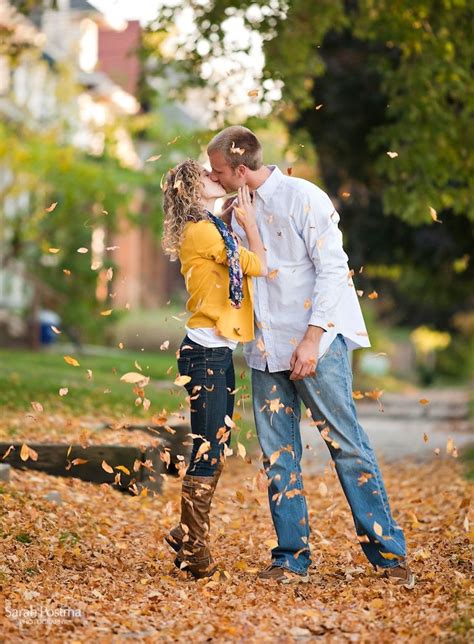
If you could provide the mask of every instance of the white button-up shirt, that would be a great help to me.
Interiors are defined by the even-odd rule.
[[[270,372],[289,370],[291,355],[311,324],[326,330],[320,341],[319,358],[323,355],[338,333],[343,334],[350,349],[370,346],[369,340],[357,295],[348,266],[348,258],[342,247],[342,234],[338,226],[340,218],[327,194],[315,185],[303,179],[284,175],[276,166],[268,166],[273,172],[256,191],[256,220],[267,255],[268,276],[253,278],[254,294],[255,340],[244,345],[244,354],[249,367],[264,371],[267,365]],[[232,227],[242,240],[243,245],[249,247],[244,231],[233,216]]]

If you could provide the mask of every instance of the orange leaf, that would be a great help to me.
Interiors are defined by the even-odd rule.
[[[80,363],[74,358],[70,356],[66,355],[64,358],[65,362],[70,365],[75,367],[79,367],[80,365]]]

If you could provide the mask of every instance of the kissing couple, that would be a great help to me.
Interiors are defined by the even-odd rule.
[[[279,545],[271,550],[271,564],[259,573],[259,578],[282,584],[308,583],[311,562],[310,528],[301,470],[302,445],[300,431],[301,401],[309,409],[319,431],[323,434],[353,516],[357,537],[368,561],[394,583],[413,589],[415,578],[407,563],[404,533],[393,518],[382,477],[370,440],[359,423],[352,395],[351,350],[370,345],[338,224],[340,218],[327,194],[309,181],[283,174],[276,165],[264,165],[262,146],[253,131],[241,126],[231,126],[218,133],[207,146],[211,172],[193,160],[185,160],[168,172],[164,186],[164,251],[173,259],[179,259],[188,295],[187,308],[190,314],[178,356],[179,375],[187,376],[193,446],[190,460],[182,485],[180,523],[164,538],[176,553],[175,564],[197,578],[211,576],[217,569],[209,549],[210,507],[225,461],[225,447],[230,441],[230,430],[224,419],[233,415],[235,382],[233,352],[240,341],[244,344],[244,355],[251,372],[253,407],[256,429],[268,481],[268,500]],[[237,197],[226,200],[221,217],[213,214],[216,200],[236,191]],[[282,411],[272,414],[267,403],[278,397]]]

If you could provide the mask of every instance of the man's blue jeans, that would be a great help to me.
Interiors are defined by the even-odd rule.
[[[324,437],[334,463],[337,474],[351,509],[358,537],[365,555],[373,565],[387,568],[395,566],[407,556],[403,532],[393,519],[384,485],[370,441],[358,421],[352,394],[352,374],[346,342],[339,334],[318,362],[315,376],[296,381],[289,380],[290,371],[272,373],[252,369],[253,404],[258,437],[263,453],[265,470],[271,482],[268,489],[270,509],[278,540],[278,546],[272,550],[272,563],[301,574],[305,573],[311,562],[309,546],[310,529],[301,473],[302,444],[299,424],[301,401],[310,409],[314,421],[319,421],[317,427]],[[280,403],[270,402],[278,398]]]

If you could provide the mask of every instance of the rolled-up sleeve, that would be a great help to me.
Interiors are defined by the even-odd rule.
[[[295,214],[295,220],[315,268],[315,278],[312,299],[312,310],[308,324],[320,327],[327,331],[333,325],[332,320],[335,315],[338,304],[344,291],[351,281],[348,265],[348,257],[343,248],[342,234],[338,226],[340,218],[331,201],[327,195],[321,191],[308,191],[300,203]]]

